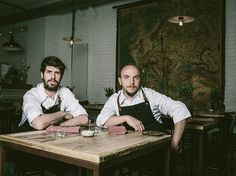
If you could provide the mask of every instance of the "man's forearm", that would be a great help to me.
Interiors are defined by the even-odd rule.
[[[72,119],[66,121],[60,124],[60,126],[74,126],[86,124],[88,123],[88,116],[84,114],[77,116],[72,118]]]
[[[118,125],[125,122],[126,120],[125,121],[125,116],[112,116],[108,118],[104,125],[105,126],[107,127],[113,125]]]
[[[35,118],[32,122],[32,127],[38,130],[40,130],[44,129],[54,122],[55,122],[60,119],[64,118],[64,117],[67,113],[68,112],[59,111],[58,112],[46,114],[43,114]]]
[[[172,141],[172,147],[174,147],[174,148],[179,146],[179,143],[184,131],[186,124],[186,120],[182,120],[182,121],[177,122],[174,127],[174,131]]]

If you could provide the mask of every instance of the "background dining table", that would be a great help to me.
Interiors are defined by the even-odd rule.
[[[204,142],[205,136],[208,132],[217,128],[218,128],[218,118],[223,118],[224,116],[223,114],[215,113],[202,113],[200,114],[196,114],[193,118],[189,120],[186,126],[186,132],[188,133],[197,134],[198,136],[198,150],[197,169],[197,174],[198,176],[202,176],[204,172],[204,153],[206,144]]]

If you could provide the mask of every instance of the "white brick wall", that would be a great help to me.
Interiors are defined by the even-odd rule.
[[[62,40],[63,38],[71,35],[71,14],[67,14],[63,16],[50,16],[46,17],[45,40],[45,56],[53,55],[57,56],[63,60],[67,67],[67,69],[64,74],[61,84],[67,86],[71,86],[71,49],[67,44],[66,42]]]
[[[36,85],[41,81],[40,72],[40,67],[41,61],[44,56],[44,47],[45,39],[44,41],[45,31],[45,18],[37,18],[39,19],[27,21],[26,24],[28,25],[27,38],[27,50],[26,48],[27,56],[27,63],[30,67],[28,74],[28,78],[27,82],[30,84]]]
[[[88,43],[88,101],[91,103],[103,103],[106,101],[104,87],[115,87],[116,53],[116,9],[111,8],[114,6],[136,1],[138,0],[123,0],[118,3],[114,3],[96,7],[92,10],[91,8],[76,12],[75,32],[75,36],[81,39],[83,43]],[[64,61],[68,68],[65,73],[61,84],[68,86],[71,86],[71,50],[62,38],[71,35],[71,20],[72,14],[71,13],[59,16],[51,16],[45,17],[45,23],[41,23],[44,28],[43,35],[40,36],[44,42],[44,52],[37,53],[38,57],[35,54],[35,58],[40,59],[40,63],[43,57],[51,55],[56,55]],[[34,70],[31,77],[35,77],[39,77],[39,68],[40,64],[36,64],[37,72]],[[29,37],[31,39],[37,36],[37,30],[35,29]],[[31,53],[37,52],[37,48],[32,48]],[[36,83],[33,78],[29,82],[29,83],[33,82],[34,86]],[[30,63],[35,63],[32,59]],[[30,46],[33,47],[34,43]]]
[[[225,103],[226,111],[236,111],[236,75],[236,26],[236,19],[235,21],[236,15],[236,10],[235,12],[236,6],[236,1],[234,0],[226,0],[226,33],[225,54]]]
[[[82,41],[88,43],[88,66],[89,64],[88,73],[88,98],[89,102],[94,103],[105,102],[105,97],[103,88],[107,86],[115,87],[115,70],[116,36],[115,30],[116,22],[116,18],[115,14],[116,10],[111,8],[111,6],[104,6],[95,8],[97,13],[96,17],[91,11],[86,11],[85,15],[79,23],[79,29],[80,33],[78,35],[82,37]],[[89,31],[86,29],[90,29]]]
[[[94,11],[90,9],[77,13],[77,25],[76,36],[79,36],[82,40],[82,42],[88,43],[88,66],[89,64],[88,73],[88,101],[91,103],[104,103],[106,100],[104,88],[109,86],[115,88],[115,82],[117,78],[115,77],[116,63],[116,14],[117,10],[112,8],[114,6],[135,1],[129,1],[121,1],[117,3],[108,4],[103,6],[95,7]]]

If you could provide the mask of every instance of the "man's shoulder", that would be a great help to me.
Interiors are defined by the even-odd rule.
[[[146,87],[142,87],[142,90],[145,92],[157,92],[157,91],[151,88]]]
[[[38,85],[32,88],[25,93],[24,96],[33,96],[38,94],[42,94],[43,90],[42,84],[38,84]]]
[[[147,97],[157,97],[158,96],[159,97],[165,95],[151,88],[143,87],[142,88]]]
[[[119,93],[114,93],[106,100],[106,104],[114,104],[118,101],[117,100]]]
[[[33,93],[38,91],[43,88],[41,88],[42,86],[41,82],[40,84],[38,84],[34,87],[33,87],[26,92],[26,94],[29,93]]]
[[[66,93],[64,94],[72,93],[72,92],[69,88],[64,86],[60,86],[58,90],[58,92],[63,94]]]
[[[109,100],[113,99],[117,99],[118,95],[122,92],[118,91],[116,94],[116,92],[111,95],[108,100],[111,99]]]

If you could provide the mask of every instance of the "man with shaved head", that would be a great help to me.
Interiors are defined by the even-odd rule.
[[[121,71],[118,79],[119,83],[122,88],[118,93],[114,93],[107,101],[104,106],[97,118],[96,123],[100,126],[102,125],[106,127],[123,124],[128,130],[134,130],[138,132],[141,132],[145,130],[155,130],[160,131],[164,130],[163,125],[161,118],[161,114],[168,115],[173,118],[174,126],[173,136],[171,146],[174,151],[178,152],[180,148],[179,143],[185,128],[186,123],[186,119],[191,116],[191,115],[186,106],[182,102],[173,100],[171,98],[159,93],[152,89],[140,86],[140,72],[138,68],[134,65],[129,64],[123,67]]]

